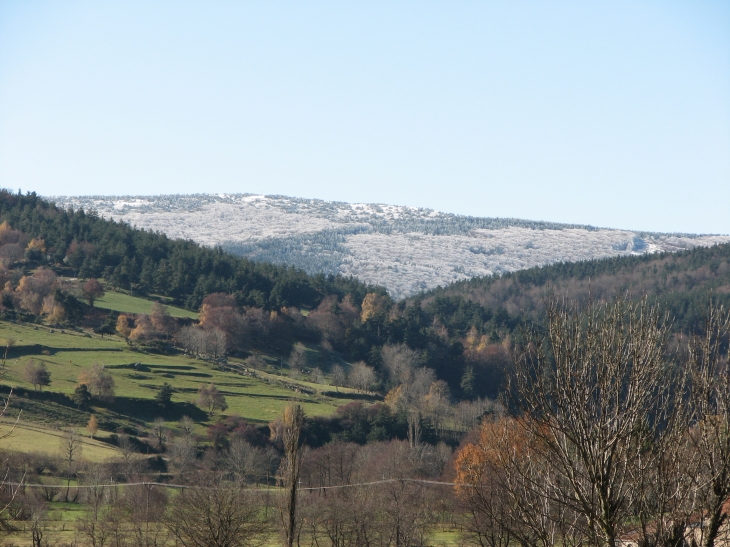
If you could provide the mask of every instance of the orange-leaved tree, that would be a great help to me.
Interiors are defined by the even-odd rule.
[[[554,530],[546,516],[546,507],[536,503],[538,497],[533,490],[534,483],[542,480],[542,472],[540,452],[534,444],[536,440],[530,435],[521,420],[509,417],[501,417],[493,419],[485,419],[477,431],[474,440],[465,444],[459,451],[454,461],[456,490],[457,496],[464,505],[465,512],[468,517],[466,531],[477,544],[493,547],[507,547],[512,541],[525,545],[550,545],[550,530]],[[530,526],[527,521],[537,524],[541,521],[541,526]]]

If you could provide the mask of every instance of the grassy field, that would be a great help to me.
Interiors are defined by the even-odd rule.
[[[175,423],[183,415],[189,415],[203,428],[222,416],[209,417],[194,405],[200,385],[214,383],[226,397],[228,408],[224,415],[237,415],[255,422],[266,423],[277,418],[291,400],[299,402],[309,416],[330,416],[338,406],[350,402],[351,390],[342,389],[339,398],[329,397],[317,391],[329,391],[332,387],[276,376],[278,360],[268,357],[267,371],[257,371],[257,377],[244,376],[232,371],[223,371],[207,362],[182,355],[164,355],[144,353],[126,344],[121,338],[22,324],[0,322],[0,340],[13,338],[16,344],[9,351],[6,375],[2,383],[32,391],[34,387],[24,380],[23,370],[29,359],[45,364],[51,373],[51,385],[40,394],[32,393],[22,396],[17,389],[13,405],[23,409],[23,419],[57,428],[71,425],[84,426],[93,411],[103,426],[117,428],[124,425],[142,429],[158,416]],[[65,398],[55,394],[71,396],[78,383],[79,375],[93,364],[105,365],[114,377],[116,398],[113,403],[95,403],[90,412],[79,411]],[[171,408],[164,413],[155,403],[154,397],[165,381],[175,388]]]
[[[145,299],[128,295],[123,293],[108,291],[103,297],[96,300],[94,304],[97,308],[112,310],[124,313],[145,314],[149,314],[151,310],[152,301]],[[170,315],[174,317],[185,317],[197,319],[198,315],[197,313],[177,307],[167,306]]]
[[[0,439],[0,452],[35,452],[50,455],[58,455],[64,433],[62,430],[48,428],[38,424],[28,422],[2,419],[0,423],[0,434],[10,433],[8,437]],[[92,439],[82,429],[82,459],[94,462],[102,462],[118,457],[118,451],[111,445],[96,439]]]

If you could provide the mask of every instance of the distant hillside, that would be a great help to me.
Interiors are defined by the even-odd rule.
[[[429,210],[398,206],[343,203],[285,197],[244,194],[197,195],[53,197],[60,207],[94,210],[100,215],[146,229],[163,232],[171,238],[189,239],[208,246],[220,245],[223,249],[256,261],[295,266],[310,274],[331,273],[353,276],[363,282],[385,286],[391,296],[397,299],[473,277],[511,272],[548,264],[679,250],[730,242],[729,236],[651,233],[512,219],[466,217]]]
[[[446,288],[433,290],[424,297],[426,303],[457,297],[490,308],[503,307],[511,314],[527,318],[539,316],[545,296],[552,292],[583,300],[590,296],[599,299],[627,293],[636,297],[646,294],[661,304],[674,318],[675,330],[684,332],[700,330],[710,296],[730,307],[730,244],[723,244],[710,247],[698,247],[686,251],[558,264],[530,269],[494,277],[483,277],[456,283]]]
[[[505,372],[510,366],[509,348],[524,320],[540,319],[541,299],[552,290],[560,295],[604,297],[627,291],[636,296],[646,293],[657,298],[676,319],[675,330],[698,331],[711,294],[730,304],[730,244],[666,253],[644,254],[553,265],[460,282],[397,303],[385,294],[385,289],[342,276],[310,275],[295,267],[255,262],[185,240],[173,240],[164,234],[141,230],[100,216],[95,212],[59,208],[33,194],[22,195],[0,190],[0,273],[3,287],[0,319],[90,327],[95,319],[97,332],[118,332],[132,339],[219,359],[224,356],[244,357],[256,351],[271,354],[280,371],[285,360],[293,373],[313,377],[335,373],[334,364],[340,360],[352,367],[348,382],[357,387],[366,375],[368,387],[384,396],[404,383],[418,380],[419,397],[426,397],[433,382],[442,380],[455,400],[497,395]],[[101,278],[108,287],[138,296],[145,295],[201,312],[196,326],[175,320],[174,337],[139,309],[131,319],[97,314],[89,306],[83,307],[65,284],[76,278]],[[535,239],[546,232],[563,233],[613,235],[613,230],[510,226],[531,232]],[[671,241],[671,237],[645,235],[643,241]],[[676,241],[711,241],[699,238],[674,236]],[[443,230],[459,228],[455,223],[443,222]],[[421,218],[425,230],[439,226]],[[401,363],[408,362],[407,374],[401,374]],[[386,233],[368,234],[385,238]]]
[[[104,278],[111,286],[138,294],[152,293],[169,297],[175,304],[197,311],[205,295],[215,292],[225,292],[234,295],[240,304],[268,309],[289,306],[308,308],[316,307],[326,296],[350,294],[361,300],[368,291],[377,290],[357,281],[339,276],[311,276],[294,267],[255,262],[200,245],[192,241],[174,240],[162,234],[133,228],[126,224],[102,218],[93,211],[62,209],[32,193],[21,195],[0,189],[0,221],[23,233],[25,237],[41,240],[44,252],[34,251],[34,263],[56,267],[60,274],[84,278]],[[24,240],[0,252],[0,262],[11,264],[29,253],[24,250]]]

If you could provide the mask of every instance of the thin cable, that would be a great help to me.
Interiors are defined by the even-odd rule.
[[[394,478],[362,483],[313,487],[301,487],[297,490],[302,491],[325,490],[372,486],[374,485],[398,482],[402,483],[407,482],[433,485],[456,486],[456,483],[417,479],[399,478]],[[200,486],[184,485],[170,483],[148,482],[122,483],[122,482],[117,483],[90,485],[78,485],[70,486],[70,488],[80,489],[121,487],[132,486],[155,486],[178,489],[199,488],[209,488]],[[28,488],[66,488],[66,486],[59,484],[48,484],[13,482],[5,482],[3,485]],[[248,488],[238,488],[243,491],[262,491],[262,488]]]

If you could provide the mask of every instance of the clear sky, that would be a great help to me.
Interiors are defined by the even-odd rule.
[[[417,206],[470,215],[512,217],[648,230],[730,233],[730,2],[725,1],[454,1],[185,1],[53,2],[3,0],[0,4],[0,186],[48,195],[250,192],[357,202],[377,202]]]

